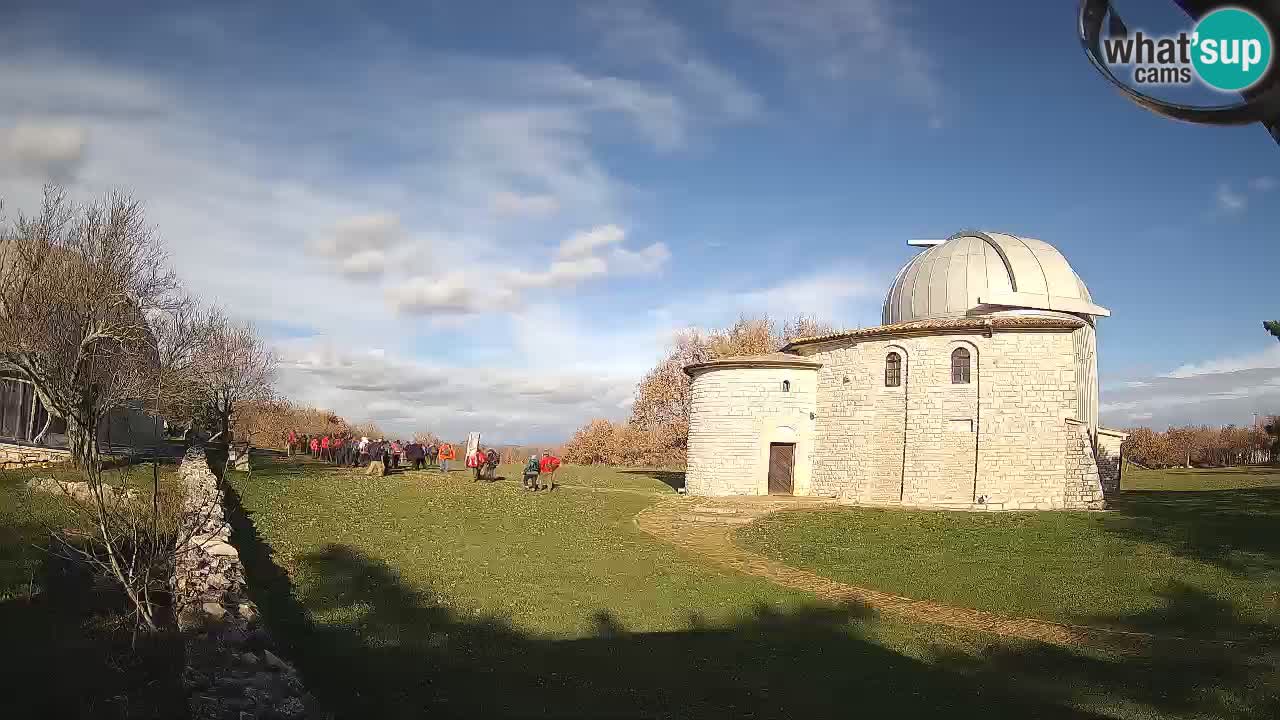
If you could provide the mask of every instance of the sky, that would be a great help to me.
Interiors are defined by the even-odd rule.
[[[0,192],[6,216],[35,209],[43,182],[60,182],[79,200],[124,187],[140,199],[190,290],[256,326],[280,353],[279,391],[401,435],[429,429],[451,437],[475,429],[491,442],[556,442],[592,417],[626,418],[638,382],[681,327],[724,327],[741,314],[811,314],[841,328],[875,325],[893,274],[916,252],[905,243],[976,227],[1039,238],[1058,246],[1111,316],[1098,325],[1104,424],[1249,423],[1253,413],[1280,412],[1280,345],[1262,330],[1260,321],[1280,317],[1275,270],[1280,259],[1280,151],[1260,127],[1208,128],[1159,118],[1121,99],[1088,63],[1075,36],[1075,3],[971,3],[876,0],[724,0],[516,3],[419,1],[399,3],[169,3],[150,6],[9,2],[0,31]],[[1134,0],[1119,4],[1131,29],[1175,22],[1171,4]]]

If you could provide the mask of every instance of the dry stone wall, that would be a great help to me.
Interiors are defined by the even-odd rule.
[[[0,470],[19,468],[35,465],[41,465],[69,461],[71,456],[67,450],[37,447],[7,443],[0,443]]]
[[[203,448],[191,448],[184,457],[178,472],[185,496],[183,538],[189,538],[178,551],[172,586],[180,631],[186,636],[187,665],[183,673],[192,720],[291,720],[326,717],[306,691],[296,670],[278,655],[247,591],[244,569],[237,550],[230,542],[231,529],[224,517],[224,495],[219,480],[211,470]]]

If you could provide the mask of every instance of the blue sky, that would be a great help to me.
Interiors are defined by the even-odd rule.
[[[479,429],[495,440],[555,441],[592,415],[626,416],[634,383],[680,327],[725,325],[740,313],[815,313],[836,325],[874,325],[893,272],[913,254],[904,241],[974,227],[1039,237],[1058,246],[1113,316],[1100,325],[1104,420],[1112,424],[1248,421],[1251,412],[1280,411],[1280,345],[1262,332],[1260,321],[1280,314],[1274,295],[1280,213],[1280,151],[1258,127],[1222,129],[1181,125],[1124,102],[1089,66],[1074,35],[1075,3],[900,3],[883,0],[732,1],[718,2],[467,3],[194,5],[138,15],[48,2],[19,8],[0,31],[0,192],[9,214],[32,206],[42,182],[54,178],[83,198],[122,185],[144,200],[181,273],[195,291],[259,325],[281,349],[281,390],[397,431]],[[1120,4],[1131,27],[1172,29],[1178,16],[1165,2],[1133,0]]]

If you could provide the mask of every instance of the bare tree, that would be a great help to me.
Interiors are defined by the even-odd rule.
[[[107,413],[129,404],[151,413],[158,428],[162,417],[185,417],[193,406],[200,352],[209,337],[211,315],[183,296],[157,236],[145,225],[141,206],[124,194],[114,193],[99,202],[75,205],[56,187],[46,187],[40,212],[31,218],[21,214],[11,226],[0,227],[0,369],[30,382],[49,413],[66,419],[71,456],[87,482],[74,489],[62,485],[71,522],[50,530],[56,553],[82,561],[116,582],[133,605],[137,627],[158,628],[156,593],[166,591],[177,552],[187,542],[178,518],[182,502],[171,489],[161,487],[157,461],[152,458],[150,487],[127,487],[124,472],[117,487],[109,486],[104,476],[96,430]]]
[[[159,350],[149,320],[155,315],[171,312],[184,302],[160,241],[145,224],[141,204],[118,192],[101,201],[80,206],[68,200],[61,188],[47,186],[40,211],[34,216],[19,215],[13,224],[0,230],[0,369],[30,382],[47,411],[67,421],[67,434],[73,461],[82,468],[96,469],[98,458],[97,430],[103,417],[112,410],[146,397],[160,364]]]
[[[272,397],[272,384],[275,376],[277,360],[273,352],[250,324],[237,324],[218,312],[210,321],[210,330],[201,352],[199,382],[203,392],[205,414],[214,424],[218,435],[227,435],[231,428],[233,416],[237,408],[246,403],[269,401]]]

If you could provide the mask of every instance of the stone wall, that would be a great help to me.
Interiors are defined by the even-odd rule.
[[[1044,509],[1070,507],[1065,480],[1069,447],[1076,441],[1064,423],[1077,415],[1076,350],[1070,331],[997,331],[991,334],[946,334],[836,342],[807,351],[806,356],[823,363],[817,375],[817,411],[813,476],[813,494],[837,496],[857,503],[984,509]],[[971,383],[952,384],[950,374],[952,352],[960,346],[970,350]],[[902,386],[884,387],[884,363],[889,352],[897,352],[903,359]]]
[[[179,627],[186,638],[187,664],[183,676],[193,720],[257,720],[263,717],[288,719],[325,717],[306,691],[296,670],[278,655],[252,601],[248,597],[244,571],[237,549],[230,543],[231,528],[224,518],[224,494],[202,448],[191,448],[184,457],[178,472],[185,496],[183,538],[188,540],[179,548],[172,586]]]
[[[70,461],[70,454],[68,450],[4,443],[0,443],[0,470],[12,469],[30,466],[62,462]]]
[[[1103,489],[1108,494],[1118,492],[1120,488],[1123,460],[1121,449],[1124,440],[1128,437],[1128,433],[1108,428],[1099,427],[1097,431],[1097,453],[1096,457]]]
[[[702,370],[692,379],[686,486],[692,495],[767,495],[769,443],[792,443],[796,444],[793,477],[795,495],[810,495],[810,472],[813,447],[813,420],[816,372],[812,369],[765,367],[737,367]],[[789,390],[783,391],[783,381],[790,382]]]
[[[1063,504],[1066,508],[1100,510],[1105,508],[1105,499],[1099,470],[1088,425],[1083,423],[1068,422],[1066,432],[1069,441],[1067,453],[1065,489]]]

